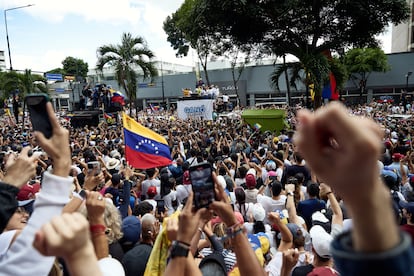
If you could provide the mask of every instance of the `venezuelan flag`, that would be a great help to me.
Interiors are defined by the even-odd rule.
[[[172,164],[170,150],[165,138],[158,134],[143,126],[127,115],[123,112],[124,142],[125,140],[125,155],[128,163],[135,168],[145,169],[169,165]]]

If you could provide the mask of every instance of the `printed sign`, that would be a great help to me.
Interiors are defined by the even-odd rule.
[[[177,106],[178,117],[181,119],[195,118],[200,119],[200,118],[204,120],[212,120],[213,106],[214,100],[208,99],[202,99],[198,100],[192,100],[178,101]]]

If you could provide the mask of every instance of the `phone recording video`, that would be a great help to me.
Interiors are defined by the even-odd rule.
[[[95,175],[97,175],[101,173],[101,169],[100,164],[98,161],[92,161],[87,163],[88,169],[88,174],[91,174],[95,169]]]
[[[214,184],[212,176],[212,169],[210,163],[201,163],[196,165],[189,168],[190,175],[190,179],[192,184],[192,188],[194,195],[194,205],[196,209],[204,208],[208,208],[210,204],[214,201],[215,196],[214,189]]]
[[[157,213],[159,214],[164,213],[165,209],[165,204],[163,199],[159,200],[156,200],[157,204]]]
[[[42,133],[47,138],[51,138],[53,131],[52,127],[46,107],[47,102],[50,102],[49,97],[45,94],[32,94],[34,95],[29,95],[25,97],[25,104],[29,112],[32,125],[34,131],[38,131]]]

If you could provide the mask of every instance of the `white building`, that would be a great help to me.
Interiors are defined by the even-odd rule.
[[[176,64],[168,62],[162,61],[155,61],[155,66],[157,69],[159,75],[173,75],[192,72],[196,69],[191,66]],[[114,67],[104,67],[102,72],[100,72],[94,68],[89,70],[87,74],[90,82],[97,83],[111,81],[115,81],[115,74]],[[140,68],[136,68],[138,75],[142,75],[142,72]]]
[[[4,50],[0,50],[0,71],[5,71],[6,69],[5,55],[5,51]]]
[[[414,0],[407,0],[411,10],[409,19],[405,22],[396,26],[392,25],[392,42],[391,51],[392,53],[407,52],[414,52]]]

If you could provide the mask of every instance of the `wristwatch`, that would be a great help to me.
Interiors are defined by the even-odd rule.
[[[288,192],[287,195],[294,196],[293,192]]]
[[[170,250],[170,259],[174,259],[176,257],[187,257],[189,252],[190,247],[188,245],[178,241],[173,241]]]

